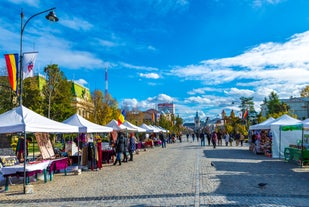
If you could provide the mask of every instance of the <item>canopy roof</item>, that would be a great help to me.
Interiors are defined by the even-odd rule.
[[[146,129],[142,128],[132,124],[133,123],[131,123],[127,121],[126,121],[122,124],[125,126],[136,129],[137,132],[146,132]]]
[[[275,119],[272,117],[271,117],[266,120],[258,124],[250,126],[249,129],[252,130],[266,129],[270,129],[270,123],[274,121]]]
[[[68,124],[75,126],[76,126],[79,128],[79,132],[81,133],[85,133],[106,132],[110,132],[114,130],[110,127],[99,125],[89,121],[77,114],[75,114],[63,121],[63,123]]]
[[[143,124],[139,126],[147,131],[145,132],[155,132],[155,129],[143,123]]]
[[[117,131],[125,130],[132,131],[137,131],[136,129],[123,125],[124,124],[118,125],[118,122],[114,119],[112,120],[105,126],[110,127],[114,130]]]
[[[37,132],[58,133],[78,133],[78,127],[66,124],[49,119],[32,111],[24,106],[20,106],[15,108],[0,115],[0,133],[6,133],[29,132]]]
[[[285,114],[280,117],[276,119],[272,122],[270,123],[271,127],[273,125],[284,125],[282,126],[287,125],[299,124],[303,123],[299,120],[289,116],[290,115]]]

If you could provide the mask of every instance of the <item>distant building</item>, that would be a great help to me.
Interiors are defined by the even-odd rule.
[[[309,97],[291,97],[288,99],[281,99],[279,100],[285,103],[290,107],[289,111],[293,114],[297,115],[297,118],[301,120],[303,120],[309,118]],[[261,107],[261,112],[262,116],[266,116],[268,112],[267,106],[266,104],[262,104]]]
[[[75,82],[72,82],[72,88],[71,88],[73,95],[72,106],[77,109],[76,110],[79,115],[85,118],[89,119],[90,115],[94,113],[94,106],[93,102],[91,98],[90,90],[87,88]]]
[[[196,112],[196,115],[194,119],[194,125],[195,123],[194,127],[194,131],[198,131],[199,130],[201,126],[200,123],[200,118],[198,114],[198,112]]]
[[[148,110],[144,112],[143,111],[144,116],[143,121],[145,123],[155,123],[159,121],[159,112],[157,110],[153,109],[150,109]]]
[[[172,103],[162,103],[158,104],[158,111],[159,113],[170,114],[175,114],[175,105]]]

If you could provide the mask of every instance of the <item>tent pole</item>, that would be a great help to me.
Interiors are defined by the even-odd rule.
[[[25,195],[26,193],[26,174],[27,176],[26,172],[26,168],[27,156],[27,150],[26,146],[27,148],[27,143],[26,132],[24,132],[24,173],[23,186],[23,190]]]
[[[281,159],[281,126],[279,126],[279,130],[280,128],[279,133],[279,159]]]
[[[303,153],[304,149],[303,151],[304,146],[303,148],[304,140],[304,129],[302,126],[302,138],[301,151],[301,167],[303,167]]]

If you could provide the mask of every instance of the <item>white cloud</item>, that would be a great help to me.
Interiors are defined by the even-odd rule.
[[[158,68],[143,66],[138,66],[127,63],[121,62],[119,64],[123,67],[129,68],[132,69],[140,70],[153,71],[157,71],[158,69]]]
[[[196,65],[189,65],[182,67],[176,67],[172,69],[170,75],[173,74],[186,80],[190,80],[199,81],[205,85],[215,88],[220,88],[221,86],[232,85],[231,89],[225,89],[225,95],[230,96],[236,95],[253,96],[258,101],[262,100],[270,94],[273,90],[278,94],[280,98],[287,98],[291,96],[299,96],[299,92],[304,86],[308,84],[309,70],[309,31],[303,33],[294,35],[284,43],[275,43],[271,42],[259,45],[244,52],[244,53],[234,57],[206,60]],[[194,89],[188,92],[189,95],[199,94],[203,95],[207,91],[207,87]],[[204,103],[208,98],[204,96],[199,97],[191,97],[185,100]],[[235,86],[242,87],[239,89]]]
[[[139,76],[142,77],[150,79],[158,79],[161,77],[156,73],[150,73],[144,74],[146,73],[140,73]]]
[[[76,80],[74,81],[81,85],[85,86],[89,83],[87,81],[83,79],[78,79],[80,80]]]
[[[215,92],[220,92],[223,90],[219,88],[204,87],[202,88],[197,88],[192,90],[188,92],[186,92],[190,95],[201,94],[205,94],[207,92],[212,92],[217,91]]]
[[[83,30],[84,31],[90,30],[93,26],[92,24],[87,21],[77,17],[70,17],[72,18],[66,17],[67,18],[62,17],[60,22],[59,23],[66,27],[70,28],[77,31]]]
[[[9,0],[9,2],[16,4],[26,4],[30,6],[37,7],[39,7],[40,3],[40,0],[22,0],[24,1],[18,0]]]
[[[226,90],[225,93],[232,96],[241,97],[241,96],[245,97],[249,97],[253,96],[255,92],[251,90],[245,89],[231,88],[230,90]]]

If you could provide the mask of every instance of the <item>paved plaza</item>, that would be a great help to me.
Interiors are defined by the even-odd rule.
[[[262,155],[256,155],[249,151],[247,147],[230,147],[220,146],[214,149],[210,146],[202,147],[196,142],[184,142],[180,143],[168,144],[166,148],[157,147],[143,151],[134,157],[134,161],[114,166],[110,164],[104,166],[102,170],[96,171],[84,171],[79,176],[70,173],[65,177],[63,173],[55,174],[53,181],[45,183],[41,180],[32,183],[34,192],[30,194],[23,194],[23,185],[16,182],[9,186],[9,191],[5,192],[3,184],[1,188],[0,199],[0,206],[55,206],[60,207],[103,206],[207,206],[236,206],[280,207],[287,206],[309,206],[309,168],[300,168],[296,164],[266,157]],[[258,183],[267,183],[266,187],[259,187]]]

